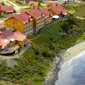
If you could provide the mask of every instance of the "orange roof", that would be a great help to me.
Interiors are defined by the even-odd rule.
[[[50,14],[52,16],[53,15],[49,10],[48,12],[48,8],[44,8],[46,9],[39,10],[41,11],[44,16],[45,14],[45,18],[49,17]]]
[[[5,21],[11,18],[12,17],[13,17],[18,20],[22,23],[24,23],[22,24],[28,23],[28,18],[31,22],[30,17],[32,17],[24,13],[22,14],[17,15],[11,14],[9,14],[8,19],[5,20]]]
[[[47,2],[46,6],[52,5],[50,6],[53,7],[54,7],[58,4],[54,2]]]
[[[2,49],[12,40],[10,39],[14,39],[18,41],[22,41],[27,38],[26,37],[26,36],[21,33],[18,31],[17,31],[13,33],[11,29],[9,30],[7,30],[1,33],[0,38],[0,48]]]
[[[39,2],[31,1],[27,4],[30,6],[30,5],[37,6],[39,5]]]
[[[31,16],[37,19],[41,17],[42,12],[38,11],[40,10],[34,9],[29,11],[25,10],[22,10],[21,13],[26,13]]]

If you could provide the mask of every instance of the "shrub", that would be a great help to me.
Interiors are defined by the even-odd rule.
[[[43,56],[47,57],[47,51],[45,50],[43,50],[42,53]]]
[[[16,13],[15,9],[14,12],[15,13]]]
[[[39,50],[38,49],[34,49],[35,54],[38,55],[39,54]]]
[[[50,40],[51,41],[54,39],[51,37]]]
[[[51,42],[49,45],[49,46],[51,50],[54,50],[55,48],[55,44],[54,46]]]
[[[2,2],[1,3],[2,5],[6,5]]]
[[[74,18],[75,17],[69,17],[68,20],[67,20],[69,25],[72,24],[76,24],[76,22]]]
[[[52,53],[50,58],[52,61],[54,56],[55,58],[55,55],[56,54]]]
[[[66,22],[65,22],[61,24],[61,27],[63,31],[67,32],[69,28],[69,24]]]

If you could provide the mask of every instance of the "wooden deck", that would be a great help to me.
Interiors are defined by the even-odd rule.
[[[19,45],[15,45],[12,49],[4,51],[1,51],[0,54],[8,54],[12,53],[16,50],[19,49],[20,46]]]

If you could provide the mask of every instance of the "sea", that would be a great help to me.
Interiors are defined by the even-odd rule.
[[[83,51],[83,52],[76,56],[70,60],[69,60],[63,64],[62,63],[61,69],[58,74],[58,78],[59,77],[57,81],[56,79],[55,85],[85,85],[85,51]]]

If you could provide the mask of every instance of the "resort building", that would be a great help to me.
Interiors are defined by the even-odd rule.
[[[14,10],[13,6],[1,6],[1,9],[3,13],[9,13],[7,14],[12,13],[14,12]]]
[[[24,13],[28,14],[29,15],[33,18],[33,33],[37,34],[36,33],[40,30],[39,29],[45,25],[45,17],[43,13],[36,9],[34,9],[29,11],[25,10],[23,10],[22,9],[21,14]]]
[[[49,11],[48,12],[48,8],[46,8],[39,11],[42,12],[42,13],[45,17],[45,24],[47,24],[53,21],[53,17],[52,19],[53,14]]]
[[[60,4],[59,6],[53,7],[49,9],[47,9],[55,15],[62,16],[63,16],[63,17],[67,15],[68,13],[68,12],[65,8],[64,10],[64,6],[63,8]]]
[[[3,15],[3,13],[1,7],[0,8],[0,17],[4,16]]]
[[[67,7],[68,6],[68,2],[64,1],[64,3],[60,6]]]
[[[55,2],[47,2],[46,6],[49,8],[51,8],[59,5]]]
[[[28,3],[29,7],[30,8],[35,9],[39,9],[40,7],[40,3],[39,2],[31,1]]]
[[[13,33],[11,29],[9,30],[7,30],[3,32],[0,32],[0,54],[7,54],[12,53],[17,51],[21,48],[28,46],[29,42],[27,38],[25,37],[27,36],[25,36],[21,33],[18,31],[17,31]]]
[[[15,29],[15,30],[20,32],[28,37],[32,35],[33,35],[33,18],[30,17],[32,16],[25,14],[27,13],[23,13],[23,14],[16,15],[12,14],[9,14],[8,19],[5,20],[5,25],[11,29]]]
[[[6,30],[6,26],[4,25],[0,25],[0,30],[1,32]]]

